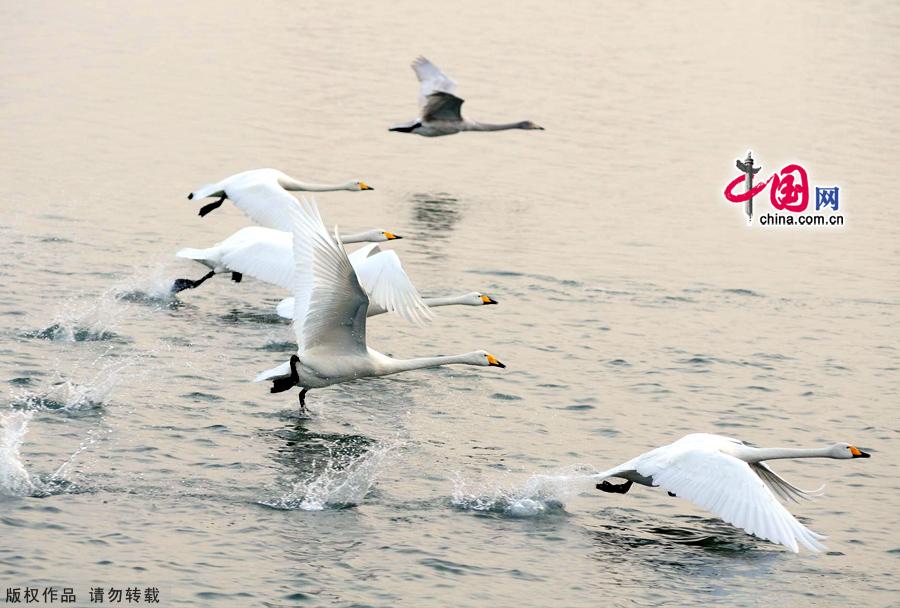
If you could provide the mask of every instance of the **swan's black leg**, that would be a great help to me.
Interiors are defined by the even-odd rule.
[[[210,278],[216,273],[212,270],[201,278],[197,280],[185,279],[177,279],[174,283],[171,289],[171,293],[177,293],[186,289],[192,289],[197,287]]]
[[[226,199],[226,195],[222,195],[218,200],[203,206],[199,211],[199,215],[202,217],[214,210],[223,204]]]
[[[671,497],[676,497],[676,494],[672,492],[667,492],[667,494]]]
[[[242,273],[236,272],[232,272],[231,275],[231,280],[239,284],[242,280]]]
[[[624,494],[628,492],[633,484],[633,482],[629,480],[622,484],[613,484],[604,480],[602,483],[596,484],[596,489],[609,493],[613,493]]]
[[[301,416],[308,414],[308,410],[305,403],[305,396],[308,390],[307,388],[303,388],[300,392],[298,396],[300,405],[300,412],[299,412]]]

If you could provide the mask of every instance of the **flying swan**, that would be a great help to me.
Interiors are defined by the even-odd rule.
[[[455,95],[456,83],[437,67],[425,58],[420,56],[411,65],[420,83],[419,109],[419,119],[390,127],[389,131],[413,133],[428,137],[433,137],[453,134],[463,131],[497,131],[513,129],[534,130],[543,130],[543,128],[530,121],[496,124],[483,123],[463,118],[461,114],[461,105],[465,101]]]
[[[636,483],[647,486],[660,486],[673,496],[684,498],[711,512],[725,521],[760,538],[781,544],[794,552],[798,552],[798,542],[811,551],[823,550],[822,536],[808,529],[790,514],[777,498],[796,501],[821,495],[821,490],[810,492],[799,489],[775,473],[764,461],[776,459],[817,457],[839,459],[866,458],[870,455],[847,443],[839,443],[828,447],[813,449],[750,447],[738,440],[713,434],[690,434],[671,444],[652,450],[609,470],[590,476],[594,480],[604,480],[595,487],[605,492],[625,494]],[[615,485],[605,480],[611,477],[625,479],[626,483]]]
[[[326,230],[314,203],[301,199],[299,206],[288,210],[293,219],[293,244],[295,267],[294,287],[295,307],[293,324],[299,351],[282,365],[259,374],[255,381],[273,381],[271,392],[275,393],[289,390],[293,386],[301,387],[299,398],[301,415],[306,412],[305,397],[308,390],[368,377],[378,377],[406,371],[452,364],[506,367],[492,355],[484,351],[476,351],[460,355],[407,359],[395,359],[368,347],[366,343],[366,319],[369,300],[349,259],[336,234],[334,239]],[[382,279],[377,276],[369,291],[377,291],[382,288]]]
[[[205,205],[198,211],[201,217],[221,206],[226,198],[232,200],[237,207],[260,226],[291,232],[291,222],[286,209],[296,204],[296,200],[288,191],[333,191],[344,190],[357,191],[374,189],[361,181],[353,180],[341,184],[327,185],[300,182],[275,169],[268,168],[247,171],[233,175],[219,182],[206,185],[190,193],[188,199],[200,199],[210,197],[220,197],[215,201]]]

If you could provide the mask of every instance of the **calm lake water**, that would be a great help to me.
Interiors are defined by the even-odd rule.
[[[72,587],[86,606],[90,587],[158,587],[165,606],[687,606],[883,606],[900,604],[900,505],[897,462],[900,274],[896,184],[900,101],[900,5],[893,3],[691,3],[391,2],[292,3],[4,3],[0,8],[0,278],[0,378],[8,388],[0,411],[0,587]],[[172,255],[182,246],[207,247],[248,223],[230,203],[202,220],[188,191],[242,170],[270,166],[309,181],[366,180],[376,191],[324,193],[317,197],[325,219],[347,231],[379,226],[408,237],[394,246],[423,295],[483,290],[500,306],[443,308],[425,330],[386,315],[369,320],[370,345],[402,357],[487,349],[509,368],[446,368],[312,391],[310,419],[297,418],[296,391],[274,396],[252,376],[285,360],[294,348],[291,328],[273,313],[283,291],[248,278],[237,285],[220,276],[173,300],[165,290],[178,277],[199,278],[206,270]],[[537,489],[530,477],[600,470],[691,432],[716,432],[766,446],[851,442],[874,454],[870,461],[783,461],[775,469],[804,489],[827,484],[826,497],[788,508],[815,531],[828,535],[829,553],[797,555],[743,533],[659,489],[635,488],[626,496],[603,494],[575,481]],[[840,185],[844,228],[795,229],[753,227],[721,194],[749,148],[767,176],[789,162],[802,162],[813,185]],[[535,120],[547,131],[469,134],[433,139],[386,132],[389,125],[416,117],[417,84],[408,63],[422,52],[457,80],[467,116],[486,121]]]

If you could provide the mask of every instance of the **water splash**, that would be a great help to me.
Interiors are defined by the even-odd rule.
[[[29,422],[33,416],[33,412],[12,412],[0,415],[0,495],[9,496],[29,496],[35,491],[35,486],[22,461],[19,449],[27,432]]]
[[[25,336],[58,341],[78,342],[87,341],[99,341],[121,339],[115,330],[123,310],[119,305],[115,290],[111,289],[96,297],[77,296],[64,301],[58,308],[51,323],[41,330],[27,333]]]
[[[182,304],[172,292],[173,281],[169,263],[161,262],[152,267],[136,270],[134,274],[121,281],[111,290],[117,300],[133,303],[144,304],[160,308],[176,308]]]
[[[276,509],[318,511],[330,508],[344,508],[361,503],[390,458],[400,447],[400,441],[386,443],[377,443],[361,454],[349,455],[330,450],[322,465],[313,462],[314,473],[307,478],[296,481],[288,492],[276,500],[259,503]]]
[[[457,509],[491,513],[518,518],[538,517],[543,515],[564,513],[565,502],[585,489],[590,483],[589,475],[596,471],[593,467],[578,464],[570,466],[554,475],[535,474],[523,481],[481,482],[474,484],[467,482],[458,472],[453,479],[454,487],[451,502]]]
[[[109,360],[112,349],[108,349],[91,362],[92,373],[83,381],[77,382],[63,376],[58,370],[49,386],[36,392],[25,389],[10,392],[10,401],[13,406],[29,410],[64,410],[68,412],[86,411],[98,409],[104,404],[112,391],[124,381],[131,381],[143,372],[137,365],[146,357],[140,353],[119,359]]]
[[[24,333],[26,337],[72,342],[117,340],[126,341],[116,330],[128,309],[122,302],[148,305],[154,308],[176,308],[183,305],[171,292],[173,282],[167,264],[160,263],[153,267],[136,269],[133,274],[122,279],[99,295],[80,295],[65,300],[58,307],[50,324],[42,329]]]

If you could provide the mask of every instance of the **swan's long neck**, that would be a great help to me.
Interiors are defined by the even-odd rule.
[[[484,123],[473,121],[467,121],[465,130],[474,131],[496,131],[516,129],[521,129],[523,124],[520,120],[519,122],[495,124],[489,123]]]
[[[364,232],[347,235],[340,235],[340,241],[344,244],[350,244],[366,242],[376,242],[371,231],[367,232]]]
[[[467,295],[461,295],[457,296],[448,296],[438,297],[422,298],[425,304],[430,307],[457,305],[463,305],[468,303]]]
[[[291,191],[303,191],[318,192],[342,190],[346,189],[346,184],[336,184],[332,185],[324,184],[315,184],[298,181],[288,176],[283,176],[278,179],[279,184],[286,190]]]
[[[452,356],[442,356],[428,357],[409,359],[392,359],[388,365],[392,368],[388,373],[394,373],[419,369],[436,367],[453,364],[473,364],[469,355],[454,355]]]
[[[751,463],[757,463],[763,461],[778,459],[799,458],[833,457],[831,452],[831,448],[756,448],[745,446],[741,449],[739,457],[746,462]]]
[[[429,307],[456,305],[462,305],[469,304],[466,294],[458,296],[451,296],[427,298],[423,298],[423,302]],[[386,313],[386,309],[374,302],[370,301],[367,316],[374,316]]]

